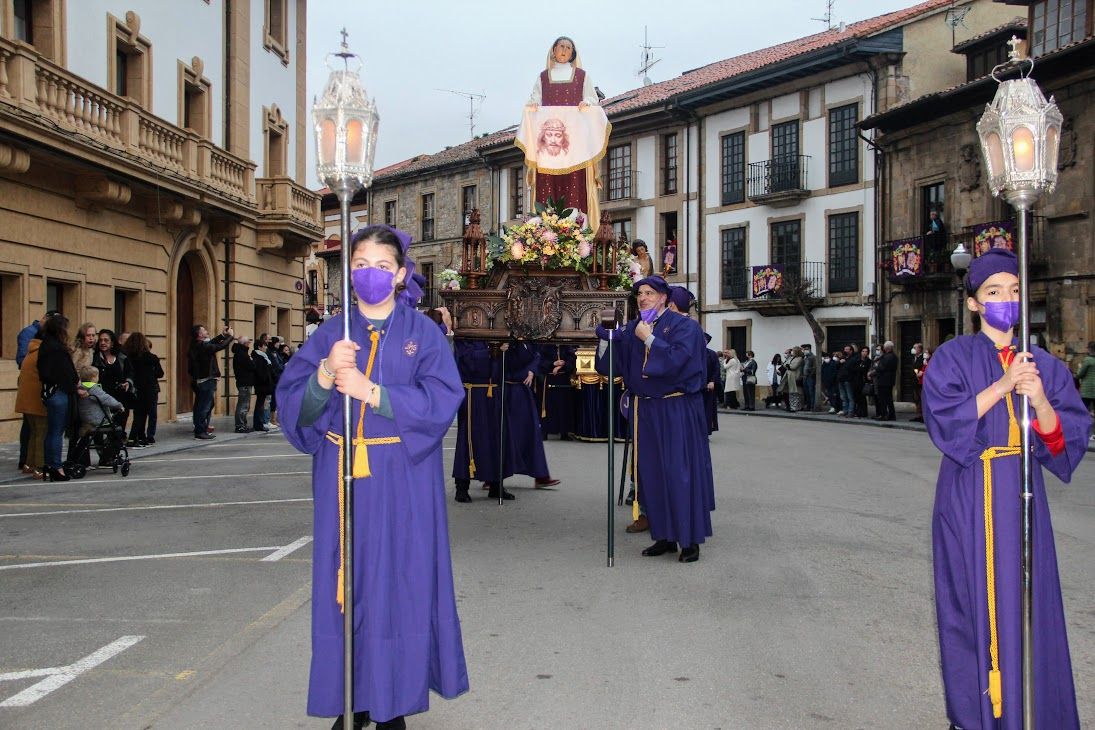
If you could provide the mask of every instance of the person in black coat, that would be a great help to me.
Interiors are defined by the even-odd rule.
[[[99,329],[96,346],[93,352],[91,364],[99,370],[99,382],[105,392],[120,402],[125,409],[114,417],[114,422],[124,429],[130,413],[136,404],[136,394],[133,367],[129,359],[119,347],[115,333],[109,329]],[[129,446],[136,446],[131,437]]]
[[[867,376],[872,364],[869,348],[865,346],[860,349],[857,357],[853,360],[850,381],[852,385],[855,399],[855,417],[865,418],[868,416],[868,407],[865,386],[867,382]]]
[[[237,402],[234,417],[235,433],[246,433],[252,430],[248,425],[248,413],[250,408],[255,381],[255,367],[250,350],[250,339],[244,336],[239,338],[237,342],[232,345],[232,364],[237,392]]]
[[[894,351],[894,342],[888,341],[883,344],[883,352],[877,364],[874,380],[875,384],[875,395],[879,413],[875,420],[888,421],[895,421],[896,417],[893,396],[893,389],[896,383],[898,368],[898,359]]]
[[[134,419],[129,436],[133,446],[139,448],[154,444],[155,420],[155,412],[158,406],[159,389],[159,379],[165,376],[159,357],[152,353],[147,337],[140,332],[133,332],[129,336],[122,348],[132,366],[134,395],[133,415]]]
[[[706,361],[706,381],[703,396],[705,411],[707,417],[709,434],[718,431],[718,399],[722,389],[720,385],[721,367],[719,361],[719,354],[708,347],[705,351]],[[705,340],[708,345],[712,338],[710,334],[704,333]]]
[[[273,429],[266,424],[266,401],[272,395],[274,388],[274,382],[270,356],[264,347],[265,341],[262,336],[251,354],[253,367],[254,393],[256,398],[252,421],[252,430],[265,432]]]
[[[71,421],[72,399],[77,393],[78,378],[69,347],[68,319],[61,314],[46,320],[41,329],[42,343],[39,349],[38,368],[47,414],[47,429],[45,439],[45,466],[46,478],[51,481],[67,481],[71,478],[64,472],[62,457],[64,434]]]

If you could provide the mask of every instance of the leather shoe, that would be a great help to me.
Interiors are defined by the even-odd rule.
[[[499,499],[499,489],[497,485],[492,485],[488,493],[488,498],[493,499]],[[508,501],[512,501],[516,499],[514,495],[503,488],[501,490],[502,499]]]
[[[690,563],[698,561],[700,553],[699,545],[697,544],[684,549],[683,548],[677,560],[682,563]]]
[[[677,553],[677,543],[666,540],[659,540],[641,552],[644,557],[654,557],[669,553]]]
[[[406,724],[404,716],[398,716],[400,717],[393,718],[387,721],[376,723],[376,730],[406,730]]]
[[[467,487],[463,489],[457,489],[455,493],[455,501],[458,503],[470,503],[472,500],[470,496]]]
[[[353,719],[353,730],[362,730],[370,724],[370,718],[369,714],[366,710],[365,712],[355,712]],[[344,730],[344,716],[340,715],[332,726],[332,730]]]
[[[535,481],[535,487],[538,488],[551,487],[560,484],[560,480],[549,477],[542,478],[537,478]]]
[[[647,517],[644,515],[640,515],[636,520],[625,528],[626,533],[640,533],[649,530],[649,523]]]
[[[195,439],[204,440],[211,440],[215,438],[215,435],[208,432],[196,434],[194,436]]]

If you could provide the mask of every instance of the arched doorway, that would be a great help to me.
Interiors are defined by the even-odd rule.
[[[198,252],[190,251],[183,255],[179,263],[176,280],[175,303],[175,350],[176,354],[174,371],[175,395],[175,414],[192,412],[193,396],[187,365],[189,349],[192,338],[192,328],[197,323],[208,325],[209,277]]]

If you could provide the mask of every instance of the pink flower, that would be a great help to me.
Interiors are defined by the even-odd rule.
[[[511,256],[515,259],[519,259],[523,258],[525,254],[525,250],[524,245],[520,242],[515,242],[511,247]]]
[[[633,280],[637,280],[641,276],[642,270],[641,266],[638,262],[632,261],[629,266],[629,273]]]
[[[591,256],[592,248],[589,242],[582,241],[578,246],[578,253],[581,258],[585,258]]]
[[[546,243],[554,243],[558,241],[558,234],[554,231],[548,229],[544,229],[540,234],[540,239]]]
[[[579,212],[576,217],[575,221],[579,228],[584,227],[587,219],[584,213]]]

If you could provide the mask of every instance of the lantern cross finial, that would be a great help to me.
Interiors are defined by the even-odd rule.
[[[1006,43],[1010,47],[1009,56],[1009,60],[1013,62],[1017,62],[1025,58],[1022,48],[1025,42],[1016,35],[1013,35],[1011,39]]]
[[[342,37],[342,43],[341,43],[343,50],[348,49],[348,42],[347,44],[348,32],[344,26],[340,32],[340,34]]]

